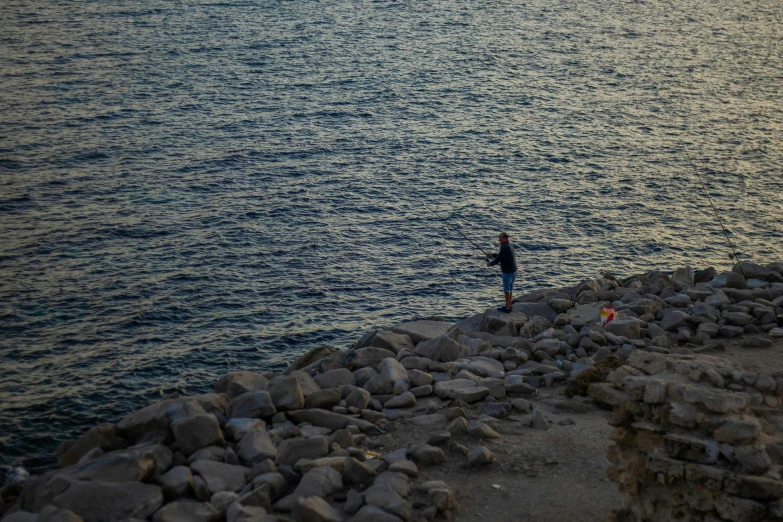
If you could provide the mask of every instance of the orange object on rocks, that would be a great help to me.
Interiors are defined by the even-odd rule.
[[[616,312],[612,307],[608,307],[608,306],[603,308],[600,314],[600,320],[603,327],[608,323],[616,318]]]

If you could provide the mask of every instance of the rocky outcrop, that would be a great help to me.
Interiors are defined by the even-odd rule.
[[[780,518],[783,501],[783,483],[778,469],[783,460],[783,434],[779,431],[783,389],[783,380],[766,375],[741,371],[722,360],[705,356],[676,355],[636,352],[628,358],[627,363],[610,374],[607,383],[593,385],[589,392],[597,402],[612,407],[613,441],[607,455],[610,464],[608,474],[625,496],[624,508],[616,512],[617,520],[630,521],[655,520],[709,520],[753,521]]]

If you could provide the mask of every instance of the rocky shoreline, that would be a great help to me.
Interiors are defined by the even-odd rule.
[[[609,360],[617,362],[606,383],[590,385],[591,399],[556,400],[557,409],[578,414],[596,411],[595,404],[614,409],[610,475],[626,498],[613,515],[618,520],[641,520],[654,514],[659,517],[698,516],[722,520],[783,519],[781,482],[776,421],[766,418],[780,414],[783,380],[773,376],[750,375],[702,354],[720,352],[727,342],[754,349],[774,347],[783,336],[783,262],[762,265],[746,263],[729,271],[679,269],[669,273],[656,271],[619,280],[608,275],[567,288],[538,290],[516,298],[511,314],[488,310],[453,324],[440,320],[420,320],[366,333],[349,351],[323,347],[301,356],[281,375],[236,370],[218,379],[213,393],[184,397],[174,395],[122,418],[117,424],[94,427],[77,440],[64,442],[57,451],[58,469],[1,490],[0,507],[3,521],[252,521],[415,521],[460,518],[459,489],[449,484],[501,464],[492,450],[496,441],[567,425],[568,418],[555,425],[539,401],[548,390],[559,390]],[[696,462],[711,469],[679,473],[672,462]],[[692,450],[715,430],[718,450]],[[598,315],[611,304],[618,317],[602,327]],[[652,462],[661,462],[671,466],[651,476],[646,470]],[[700,392],[704,386],[719,387],[717,398]],[[433,479],[442,466],[452,470],[449,477]],[[671,492],[684,489],[693,493],[688,499]],[[682,422],[671,410],[688,410]],[[654,493],[641,495],[639,483]]]

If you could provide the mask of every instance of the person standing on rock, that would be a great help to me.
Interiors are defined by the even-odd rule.
[[[499,307],[498,310],[505,313],[510,313],[512,310],[512,298],[513,286],[517,270],[517,265],[515,259],[515,251],[509,240],[509,235],[505,232],[501,232],[498,237],[500,248],[498,254],[495,255],[487,254],[487,266],[500,265],[502,274],[503,288],[505,299],[505,306]]]

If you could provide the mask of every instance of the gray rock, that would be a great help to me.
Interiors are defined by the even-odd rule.
[[[550,326],[550,322],[543,317],[537,316],[530,318],[524,325],[519,328],[519,336],[523,338],[532,338],[544,331]],[[555,315],[552,320],[556,319]]]
[[[329,408],[340,403],[341,395],[339,388],[330,388],[328,389],[317,391],[306,397],[305,404],[305,408]]]
[[[387,401],[384,405],[385,408],[406,408],[414,406],[416,403],[416,399],[414,395],[409,392],[405,392]]]
[[[272,442],[270,437],[266,430],[264,424],[247,432],[236,447],[236,452],[241,462],[251,466],[267,459],[275,459],[277,456],[277,449]]]
[[[409,520],[411,513],[411,507],[407,502],[390,487],[381,485],[374,485],[364,492],[364,500],[370,506],[375,506],[387,512],[397,516],[404,520]]]
[[[433,387],[430,385],[426,385],[424,386],[420,386],[413,388],[409,390],[412,395],[417,398],[424,397],[432,395],[433,391]]]
[[[353,373],[346,368],[337,368],[339,369],[330,370],[314,377],[315,382],[323,389],[338,388],[342,385],[356,385],[356,379]]]
[[[169,501],[188,496],[192,493],[193,476],[190,468],[183,466],[178,466],[173,468],[160,477],[159,481],[164,497]]]
[[[725,320],[728,325],[739,326],[744,326],[752,323],[753,319],[751,315],[745,313],[739,312],[730,312],[725,314]]]
[[[448,425],[446,429],[453,435],[455,435],[467,432],[467,428],[468,424],[466,419],[463,417],[457,417],[452,420]]]
[[[153,517],[153,522],[217,522],[220,518],[220,512],[210,503],[188,500],[175,501],[164,506],[155,513]]]
[[[528,395],[537,395],[537,390],[525,382],[523,376],[519,375],[509,375],[503,379],[503,386],[508,393],[514,393]]]
[[[205,482],[202,478],[198,476],[193,476],[193,482],[192,487],[195,499],[201,501],[209,501],[211,496]]]
[[[418,469],[414,462],[406,459],[404,460],[400,460],[391,464],[389,467],[389,471],[404,474],[409,477],[414,478],[418,477]],[[446,432],[449,436],[450,438],[450,433]]]
[[[743,289],[747,288],[747,283],[745,279],[742,275],[735,272],[722,272],[706,284],[714,288],[728,288]]]
[[[346,502],[344,506],[344,510],[348,515],[352,515],[356,513],[362,507],[363,503],[362,497],[355,489],[351,489],[348,493],[346,498]]]
[[[311,395],[321,390],[321,388],[313,378],[307,373],[303,371],[299,370],[295,370],[289,373],[295,377],[306,399]]]
[[[541,414],[539,410],[534,410],[531,422],[531,427],[535,429],[545,430],[549,430],[549,424],[544,418]]]
[[[415,369],[424,372],[429,370],[429,365],[430,361],[426,358],[415,356],[408,356],[401,360],[401,363],[406,369],[411,370]]]
[[[294,438],[285,440],[279,445],[278,452],[275,462],[276,466],[285,465],[293,465],[301,459],[317,459],[325,456],[329,453],[327,437],[321,436],[315,436],[310,438]]]
[[[239,495],[232,492],[224,491],[213,494],[210,500],[210,504],[218,511],[220,517],[224,517],[230,505],[239,498]]]
[[[478,386],[471,381],[460,379],[461,380],[443,381],[436,383],[434,388],[436,396],[443,398],[448,398],[465,402],[470,404],[485,399],[489,394],[488,388]]]
[[[665,312],[660,323],[661,328],[667,331],[676,331],[680,328],[687,326],[690,317],[687,313],[680,310],[671,310]]]
[[[57,450],[58,466],[62,468],[75,464],[90,451],[96,448],[100,448],[104,451],[109,451],[117,446],[118,442],[113,425],[106,425],[92,428],[85,433],[76,441],[65,449],[62,445]]]
[[[430,340],[424,341],[420,343],[415,347],[414,352],[418,355],[434,361],[447,362],[455,361],[464,355],[462,345],[447,335],[444,335]]]
[[[302,497],[297,500],[293,509],[294,520],[297,522],[342,522],[344,518],[342,514],[320,497]]]
[[[363,388],[369,393],[373,395],[386,395],[392,393],[393,387],[393,383],[386,377],[379,374],[372,377],[364,383]]]
[[[275,499],[279,498],[286,493],[290,489],[290,485],[283,475],[281,473],[273,472],[267,472],[256,476],[252,481],[252,487],[255,489],[268,484],[271,496]]]
[[[422,320],[402,323],[391,329],[395,333],[406,335],[416,344],[442,336],[448,333],[452,325],[446,322],[440,321]]]
[[[641,339],[641,321],[633,318],[627,319],[616,319],[604,325],[604,331],[611,333],[618,336],[625,337],[629,339]]]
[[[481,377],[489,377],[501,379],[505,376],[505,371],[501,362],[487,357],[479,356],[466,359],[462,359],[455,362],[455,366],[459,369],[463,369]]]
[[[483,422],[475,421],[471,421],[467,427],[467,433],[475,438],[482,439],[496,439],[501,438],[500,434],[499,434],[489,426]]]
[[[342,476],[345,482],[349,484],[366,485],[371,483],[378,474],[368,465],[355,459],[350,457],[345,460],[345,465]]]
[[[301,409],[305,404],[305,400],[304,393],[296,376],[291,375],[279,376],[272,379],[268,382],[266,390],[269,394],[276,409],[282,411],[287,411]]]
[[[367,347],[368,348],[363,348],[356,351],[356,355],[355,364],[357,368],[369,367],[377,370],[379,365],[383,359],[390,358],[394,359],[395,355],[392,351],[383,348]]]
[[[276,505],[276,509],[283,511],[291,511],[299,498],[316,496],[323,498],[339,490],[343,487],[342,477],[340,473],[329,466],[325,466],[312,469],[305,473],[294,492],[280,500]]]
[[[171,424],[171,429],[179,446],[180,451],[187,456],[202,448],[213,445],[223,445],[224,439],[218,421],[213,415],[198,415],[193,417],[176,421]]]
[[[334,431],[345,428],[350,425],[356,425],[362,432],[372,434],[379,433],[378,427],[372,423],[358,418],[349,417],[336,413],[320,409],[309,409],[289,412],[287,415],[293,422],[300,423],[306,422],[316,426],[320,426],[328,428]]]
[[[49,504],[58,508],[69,510],[82,518],[86,522],[94,522],[116,520],[124,520],[128,518],[146,519],[152,516],[162,504],[163,496],[160,487],[134,482],[71,481],[64,484],[65,489],[51,499]]]
[[[134,442],[144,437],[165,436],[171,423],[175,421],[207,413],[196,398],[181,398],[179,399],[167,399],[151,405],[125,416],[115,427],[117,434],[124,438]]]
[[[428,491],[428,499],[430,504],[439,512],[446,512],[448,513],[457,509],[458,505],[454,493],[448,488],[433,488]]]
[[[237,466],[213,461],[204,460],[195,462],[191,466],[191,471],[195,473],[204,481],[211,496],[220,491],[228,491],[238,493],[245,487],[250,472],[249,468],[242,466]]]
[[[419,387],[432,384],[434,380],[432,376],[428,373],[419,370],[413,369],[407,370],[411,384],[416,387]]]
[[[225,426],[225,430],[231,439],[238,442],[249,432],[257,428],[265,428],[265,424],[263,420],[252,418],[235,418],[228,421]]]
[[[367,505],[361,508],[350,520],[350,522],[402,522],[402,519],[376,506]]]
[[[403,350],[412,350],[414,346],[414,343],[408,335],[396,333],[392,331],[384,330],[378,332],[372,339],[369,344],[370,347],[376,347],[386,349],[396,354]]]
[[[215,393],[226,393],[230,399],[251,391],[263,391],[268,381],[263,375],[249,371],[234,371],[219,378],[216,383],[214,389]]]
[[[345,399],[347,407],[355,407],[361,410],[366,409],[371,399],[371,395],[369,391],[359,388],[355,388]]]
[[[409,382],[410,379],[407,371],[401,363],[395,359],[391,358],[386,358],[380,362],[378,369],[379,375],[383,376],[393,383],[397,381]]]
[[[442,449],[426,444],[419,444],[410,449],[409,454],[418,462],[427,465],[436,465],[442,463],[444,459],[444,454]]]
[[[389,487],[399,495],[404,498],[407,498],[410,494],[410,485],[407,476],[401,473],[385,471],[376,478],[374,485],[384,485]]]
[[[59,509],[50,505],[41,510],[37,517],[37,522],[84,522],[82,518],[70,511],[65,509]],[[3,519],[4,521],[13,522],[13,515]],[[2,508],[2,504],[0,501],[0,511]]]

